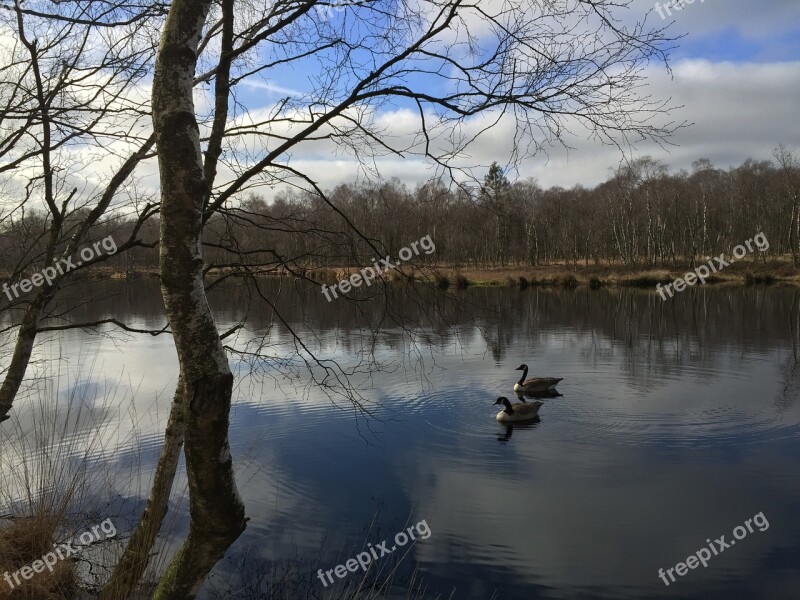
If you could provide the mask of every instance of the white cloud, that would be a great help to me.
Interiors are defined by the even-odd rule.
[[[274,93],[275,95],[304,97],[305,93],[298,90],[259,80],[252,78],[248,78],[241,82],[243,86],[266,91]]]
[[[749,0],[694,0],[693,4],[686,4],[681,11],[672,10],[672,16],[663,22],[667,23],[671,20],[675,22],[675,31],[688,32],[693,35],[701,35],[717,33],[729,29],[737,30],[745,39],[760,40],[768,39],[794,29],[800,17],[800,4],[793,0],[768,0],[760,2]],[[633,0],[631,14],[642,14],[655,7],[657,0]],[[658,24],[662,22],[658,14],[653,13],[653,24]],[[662,7],[672,0],[660,0]]]
[[[800,62],[722,62],[696,58],[676,61],[671,75],[659,64],[647,68],[649,91],[654,99],[671,99],[676,108],[672,119],[694,123],[673,136],[675,146],[665,149],[648,142],[637,147],[635,155],[650,154],[676,169],[687,168],[698,158],[709,158],[719,167],[735,166],[748,158],[770,159],[773,148],[780,143],[800,149],[800,124],[797,119],[796,99],[800,96]],[[323,136],[331,130],[324,128],[316,133],[321,139],[302,143],[292,149],[289,164],[307,174],[325,189],[366,176],[396,177],[412,187],[437,174],[436,166],[411,153],[404,158],[384,153],[373,158],[363,168],[349,152]],[[675,29],[690,28],[693,36],[722,31],[729,27],[752,39],[765,40],[790,30],[800,14],[800,4],[773,0],[761,6],[737,0],[722,5],[721,0],[697,1],[680,12]],[[571,150],[555,147],[519,163],[519,178],[536,177],[543,186],[594,185],[604,180],[622,158],[618,150],[587,139],[587,132],[572,120],[565,141]],[[494,124],[498,114],[487,114],[464,123],[457,133],[468,137],[492,125],[456,162],[462,166],[486,166],[496,160],[503,163],[511,156],[514,139],[514,122],[507,117]],[[423,141],[419,129],[419,116],[415,110],[382,108],[379,112],[366,112],[365,117],[394,148],[420,150]],[[285,121],[268,123],[260,128],[262,135],[246,135],[237,142],[235,159],[220,167],[220,180],[233,177],[232,167],[241,171],[275,145],[278,136],[294,133],[303,125]],[[262,107],[251,106],[248,117],[237,117],[231,125],[267,121],[280,96],[303,96],[291,84],[249,78],[242,86],[266,91]],[[80,175],[93,183],[103,182],[120,158],[94,156]],[[438,152],[445,151],[452,131],[439,127],[431,143]],[[145,186],[157,185],[154,160],[136,174],[143,177]],[[648,0],[634,0],[627,17],[641,16],[654,5]],[[198,90],[196,101],[200,114],[211,109],[210,90]],[[149,81],[144,81],[140,90],[142,98],[149,97]],[[114,148],[120,157],[127,155],[123,143]],[[273,192],[266,187],[259,190],[269,198]],[[432,115],[425,115],[429,126],[436,121]],[[302,122],[307,114],[298,112],[295,116]],[[481,168],[474,175],[483,176]]]
[[[680,106],[673,114],[674,121],[686,121],[693,124],[679,131],[671,141],[676,145],[665,150],[652,142],[639,145],[635,155],[650,154],[676,169],[687,168],[698,158],[709,158],[719,167],[736,166],[748,158],[769,159],[775,145],[784,143],[791,147],[800,147],[800,124],[797,120],[796,100],[800,95],[800,61],[770,64],[714,62],[703,60],[687,60],[675,64],[672,77],[663,69],[653,68],[648,72],[651,89],[654,98],[672,98],[674,104]],[[524,160],[519,166],[520,177],[535,177],[545,186],[595,185],[607,178],[610,168],[616,167],[622,158],[618,150],[586,139],[582,128],[573,123],[572,134],[564,139],[573,150],[555,147],[536,157]],[[292,158],[293,166],[301,168],[327,188],[352,179],[358,174],[358,163],[336,154],[330,141],[297,146]],[[502,163],[510,156],[513,139],[513,124],[506,118],[485,133],[460,162],[464,165],[487,165],[496,160]],[[397,145],[411,145],[417,136],[418,118],[414,111],[402,110],[380,112],[373,119]],[[434,172],[416,157],[401,158],[385,157],[376,162],[383,178],[397,177],[412,186],[429,178]],[[484,115],[465,124],[462,132],[466,134],[477,132],[495,119],[495,115]],[[441,138],[436,146],[443,147]]]
[[[672,98],[672,104],[680,107],[671,115],[674,121],[692,123],[672,136],[672,146],[662,147],[653,143],[642,143],[632,152],[635,156],[649,154],[666,163],[674,170],[689,168],[697,158],[710,158],[718,167],[736,166],[748,158],[770,159],[775,146],[780,143],[800,149],[800,124],[797,119],[796,99],[800,96],[800,63],[796,48],[787,52],[785,41],[775,40],[796,30],[796,23],[800,22],[800,4],[793,0],[769,0],[760,4],[744,0],[697,0],[674,14],[673,34],[688,33],[679,50],[684,56],[691,50],[700,55],[672,62],[672,75],[659,64],[647,68],[649,91],[654,99]],[[519,164],[519,177],[535,177],[545,186],[595,185],[606,179],[622,158],[618,150],[587,139],[587,132],[572,121],[565,140],[571,151],[557,146]],[[293,153],[292,164],[303,168],[326,189],[353,178],[359,173],[358,163],[335,150],[329,142],[300,145]],[[513,124],[509,118],[495,125],[471,147],[460,164],[487,165],[496,160],[504,164],[512,152]],[[418,142],[419,115],[409,110],[384,110],[373,116],[373,122],[382,128],[397,147]],[[417,157],[406,159],[385,157],[376,163],[384,179],[395,176],[411,186],[424,181],[434,173],[433,168],[425,168]],[[629,25],[654,8],[655,0],[633,0],[629,10],[620,13]],[[473,133],[490,124],[496,115],[486,115],[463,125],[461,133]],[[702,55],[738,57],[749,53],[755,57],[750,62],[711,60]],[[764,62],[764,55],[784,56],[780,62]],[[651,14],[651,26],[663,25],[657,14]],[[729,41],[723,48],[717,39],[725,35]],[[444,138],[440,137],[435,146],[441,149]],[[746,42],[739,48],[737,39],[742,39]]]

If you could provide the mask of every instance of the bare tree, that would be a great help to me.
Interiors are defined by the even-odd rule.
[[[150,153],[154,140],[141,126],[148,109],[135,94],[137,84],[146,73],[152,52],[150,21],[162,11],[158,5],[144,8],[122,1],[104,4],[19,2],[0,8],[0,31],[4,34],[2,51],[11,59],[0,71],[0,175],[5,183],[0,201],[0,224],[31,223],[30,216],[43,209],[45,217],[28,230],[13,254],[15,260],[8,274],[9,282],[67,260],[85,243],[96,240],[97,230],[121,214],[118,196],[133,171]],[[13,353],[0,388],[0,421],[5,420],[24,379],[36,337],[53,299],[74,273],[109,258],[100,255],[63,272],[61,268],[27,298],[15,286],[3,310],[20,312]],[[93,186],[81,181],[81,174],[89,165],[74,159],[78,149],[89,163],[101,153],[117,157],[117,167],[105,181]],[[142,226],[154,213],[154,204],[128,208],[127,215],[137,215],[128,237],[117,244],[118,253],[146,244],[139,235]],[[60,328],[87,327],[92,324],[68,323]]]
[[[204,166],[193,100],[194,76],[199,42],[211,2],[192,2],[175,0],[166,22],[156,65],[153,87],[153,119],[159,159],[162,202],[161,273],[163,297],[179,357],[185,417],[185,452],[189,485],[191,522],[187,539],[169,566],[153,598],[193,598],[206,575],[245,528],[244,507],[235,486],[228,437],[228,426],[233,380],[222,343],[205,296],[201,237],[204,207],[209,196],[208,181],[213,181],[214,149],[210,149]],[[223,0],[225,46],[232,38],[233,0]],[[227,94],[217,107],[227,116]],[[226,69],[223,65],[217,75],[219,81],[224,78]],[[217,142],[212,131],[211,146]]]
[[[798,265],[798,255],[800,255],[800,161],[786,146],[780,145],[775,151],[775,156],[782,173],[785,192],[789,200],[789,206],[791,210],[788,238],[792,256],[792,264],[796,269]]]

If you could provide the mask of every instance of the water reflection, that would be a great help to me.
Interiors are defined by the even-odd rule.
[[[541,422],[541,418],[537,415],[535,419],[522,423],[504,425],[506,426],[498,425],[505,430],[497,439],[502,443],[507,443],[511,438],[515,429],[519,431],[530,430],[534,429]]]
[[[563,395],[556,390],[546,390],[548,391],[534,392],[515,392],[515,394],[521,402],[527,402],[526,398],[527,399],[546,399],[562,397]]]
[[[692,288],[665,304],[655,294],[632,290],[515,290],[482,287],[442,299],[423,289],[392,288],[390,305],[375,301],[329,304],[315,289],[275,281],[265,283],[275,308],[253,301],[244,288],[216,290],[210,298],[222,330],[246,316],[246,328],[228,341],[238,376],[232,419],[232,445],[251,524],[231,553],[248,554],[261,565],[280,565],[288,557],[321,553],[321,563],[331,566],[386,536],[363,535],[379,502],[381,530],[397,532],[404,521],[426,519],[434,534],[411,551],[430,589],[457,598],[788,598],[798,586],[796,559],[800,554],[800,483],[795,474],[800,448],[800,371],[797,364],[800,295],[792,288]],[[170,337],[131,336],[108,329],[100,336],[72,330],[39,345],[37,358],[55,358],[86,396],[96,397],[114,381],[130,387],[137,432],[123,413],[103,413],[107,426],[143,443],[141,478],[120,493],[118,512],[140,510],[178,371]],[[138,328],[162,328],[164,320],[157,282],[141,281],[133,285],[99,283],[91,295],[104,301],[82,304],[69,318],[88,321],[113,315]],[[536,372],[563,375],[559,392],[544,398],[538,421],[506,427],[496,424],[494,398],[511,395],[520,361]],[[689,556],[710,535],[719,536],[761,510],[773,526],[666,589],[656,573]],[[303,361],[298,361],[293,335],[300,335],[316,355],[355,370],[350,380],[372,415],[369,419],[343,402],[336,406],[311,382]],[[97,468],[126,469],[131,456],[115,452],[97,458]],[[185,485],[181,472],[174,507],[176,540],[186,523],[178,498]],[[21,423],[27,419],[24,405],[14,411]],[[87,356],[96,367],[86,373]],[[234,567],[225,575],[237,581]]]

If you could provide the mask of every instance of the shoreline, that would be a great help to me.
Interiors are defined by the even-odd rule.
[[[594,289],[605,287],[626,287],[649,288],[672,283],[694,272],[694,266],[690,267],[688,263],[674,266],[617,265],[574,265],[560,264],[541,266],[526,266],[483,268],[440,268],[440,274],[451,284],[461,288],[472,286],[485,287],[492,286],[515,287],[554,287],[573,288],[585,286]],[[800,286],[800,269],[794,269],[790,259],[765,262],[742,262],[732,264],[724,270],[711,275],[706,280],[706,285],[733,285],[738,286],[783,284]],[[445,285],[444,281],[437,281],[440,287]],[[424,279],[431,280],[430,276]]]
[[[388,282],[401,283],[405,278],[401,272],[417,281],[432,284],[442,289],[476,287],[517,287],[524,289],[531,287],[589,288],[618,287],[656,288],[658,284],[667,285],[695,271],[686,262],[673,266],[625,265],[621,264],[570,264],[562,263],[536,266],[518,265],[499,267],[472,267],[456,265],[435,265],[413,266],[411,272],[406,269],[388,273],[385,277]],[[783,284],[800,287],[800,269],[793,268],[790,257],[765,262],[743,261],[735,263],[707,278],[705,285],[729,285],[738,286]],[[159,277],[157,268],[145,267],[127,270],[99,267],[80,274],[88,280],[127,280]],[[332,284],[359,272],[360,267],[313,267],[297,268],[308,278],[319,283]],[[261,277],[295,277],[286,268],[260,274]],[[222,271],[212,268],[211,273]],[[705,264],[697,261],[694,266]]]

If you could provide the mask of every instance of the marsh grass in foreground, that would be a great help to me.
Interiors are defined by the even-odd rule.
[[[0,526],[0,573],[6,575],[0,582],[0,600],[19,598],[34,600],[67,600],[75,597],[78,591],[79,583],[77,570],[74,562],[70,560],[58,561],[51,571],[45,570],[29,579],[22,578],[19,585],[14,584],[11,574],[41,558],[53,548],[57,528],[60,522],[60,516],[40,512],[31,516],[7,520],[5,524]]]
[[[117,490],[130,489],[138,474],[137,467],[126,471],[110,467],[121,448],[133,448],[131,433],[121,435],[120,420],[110,418],[115,413],[122,413],[116,385],[101,391],[83,381],[72,381],[60,372],[52,377],[46,376],[30,381],[17,400],[12,418],[0,427],[0,600],[23,598],[27,600],[62,600],[91,597],[106,578],[116,561],[119,547],[115,539],[100,540],[82,548],[72,556],[65,552],[51,567],[32,574],[26,569],[60,546],[76,539],[79,534],[109,517],[108,511]],[[29,577],[19,574],[19,584],[9,585],[3,576],[7,571],[11,576],[22,568]]]
[[[258,548],[236,551],[225,558],[223,571],[236,574],[227,576],[219,572],[213,573],[208,584],[209,597],[213,600],[295,600],[299,598],[326,600],[444,600],[454,597],[455,589],[449,596],[428,592],[417,565],[411,563],[409,550],[399,556],[387,559],[385,563],[367,571],[360,577],[338,581],[335,585],[323,588],[316,574],[321,567],[326,565],[321,558],[322,550],[304,556],[298,555],[279,564],[272,563],[258,556]]]

